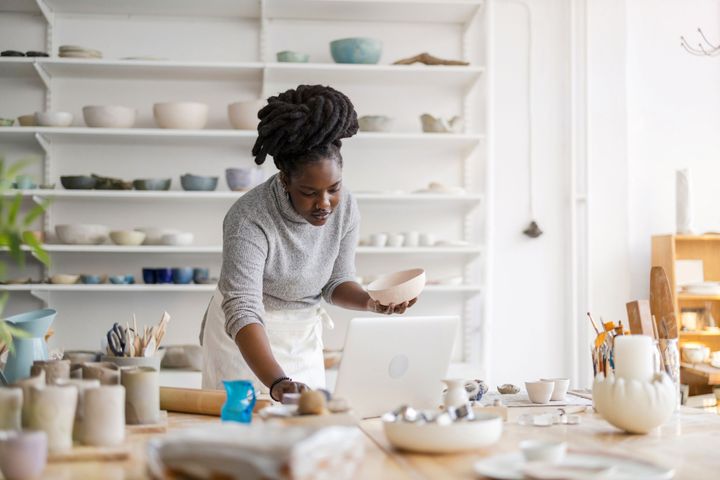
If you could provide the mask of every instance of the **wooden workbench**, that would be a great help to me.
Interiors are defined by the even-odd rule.
[[[595,414],[581,413],[582,423],[574,426],[560,425],[549,427],[521,426],[511,421],[506,422],[502,439],[498,444],[485,450],[453,455],[418,455],[396,452],[388,445],[379,420],[362,421],[360,427],[366,435],[366,455],[356,479],[441,479],[445,480],[478,478],[473,472],[473,463],[483,457],[517,450],[518,443],[525,438],[562,439],[569,443],[570,448],[620,453],[675,468],[677,479],[691,479],[716,478],[720,469],[720,416],[712,410],[707,411],[684,408],[665,425],[649,435],[626,435],[612,427]],[[158,434],[133,434],[126,440],[132,449],[131,459],[119,462],[50,463],[42,478],[55,479],[80,478],[84,479],[127,480],[148,478],[145,466],[145,441]],[[214,417],[171,413],[169,417],[169,431],[220,421]]]

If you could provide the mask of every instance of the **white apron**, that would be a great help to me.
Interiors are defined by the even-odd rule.
[[[334,328],[331,319],[322,307],[318,306],[300,310],[266,311],[263,320],[273,355],[287,376],[295,381],[307,384],[311,389],[325,388],[325,376],[322,333],[324,324],[329,328]],[[207,310],[202,342],[203,360],[202,389],[223,389],[222,380],[246,379],[252,381],[257,393],[268,393],[268,388],[260,382],[245,361],[236,343],[225,333],[225,317],[222,307],[222,294],[216,290]]]

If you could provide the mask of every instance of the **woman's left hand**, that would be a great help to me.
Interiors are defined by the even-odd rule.
[[[395,314],[403,314],[407,309],[411,307],[417,302],[417,298],[412,299],[412,300],[395,305],[396,304],[383,305],[378,301],[370,299],[368,302],[368,310],[374,313],[378,313],[390,315]]]

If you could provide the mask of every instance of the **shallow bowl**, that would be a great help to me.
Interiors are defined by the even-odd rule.
[[[151,191],[166,191],[170,189],[172,183],[172,179],[137,179],[133,181],[133,186],[136,190]]]
[[[217,187],[218,181],[218,177],[194,175],[190,174],[181,175],[181,185],[184,190],[189,191],[214,191]]]
[[[393,118],[391,117],[380,115],[369,115],[360,117],[358,119],[359,130],[363,132],[388,132],[392,129]]]
[[[138,246],[142,244],[146,238],[146,234],[142,232],[131,230],[120,230],[110,232],[109,236],[113,243],[117,245],[128,246]]]
[[[278,62],[287,63],[307,63],[309,60],[309,54],[299,52],[291,51],[281,51],[276,53],[276,57]]]
[[[71,224],[67,225],[56,225],[55,230],[60,241],[65,244],[86,245],[98,245],[106,242],[108,238],[109,228],[103,225],[83,224]]]
[[[502,434],[503,426],[502,418],[496,415],[480,413],[476,413],[476,419],[472,421],[465,421],[455,422],[448,425],[442,425],[435,423],[428,423],[420,424],[400,421],[394,422],[383,422],[384,432],[391,445],[398,449],[421,453],[449,453],[473,450],[489,446],[498,442]]]
[[[73,120],[73,114],[68,112],[57,112],[49,111],[47,112],[35,112],[35,122],[37,126],[58,127],[67,127],[71,125]]]
[[[424,288],[426,280],[425,270],[416,268],[380,276],[380,277],[368,285],[367,290],[370,297],[374,300],[378,301],[383,305],[400,304],[418,297]]]
[[[190,232],[181,232],[179,233],[172,233],[166,234],[161,237],[161,244],[168,246],[188,246],[192,244],[194,240],[194,235]]]
[[[162,245],[162,239],[163,235],[176,234],[180,233],[180,231],[175,229],[168,229],[156,227],[140,227],[133,229],[136,231],[141,232],[146,234],[144,245]]]
[[[76,175],[72,176],[61,176],[60,178],[62,186],[66,189],[93,189],[96,185],[97,181],[95,177],[84,175]]]
[[[153,107],[153,113],[156,123],[160,128],[177,129],[203,129],[207,123],[209,107],[206,103],[192,102],[168,102],[164,103],[156,103]]]
[[[77,283],[81,276],[72,274],[55,274],[50,277],[50,282],[53,284],[68,285]]]

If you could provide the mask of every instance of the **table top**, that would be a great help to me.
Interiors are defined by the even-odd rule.
[[[519,442],[527,438],[562,440],[568,442],[569,448],[614,453],[653,462],[676,469],[676,479],[715,478],[720,469],[720,455],[716,454],[720,446],[720,415],[700,409],[683,408],[666,424],[647,435],[630,435],[622,433],[593,413],[580,413],[581,425],[558,425],[547,427],[523,426],[514,421],[512,414],[504,426],[503,435],[499,443],[489,448],[468,453],[444,455],[426,455],[402,453],[392,449],[382,431],[382,425],[379,419],[361,421],[359,426],[365,434],[366,455],[356,476],[357,479],[472,479],[479,478],[473,471],[474,463],[484,457],[517,451]],[[50,462],[42,478],[55,479],[79,478],[88,479],[147,479],[148,475],[145,466],[145,442],[158,434],[132,434],[126,439],[132,453],[128,460],[117,462]],[[169,413],[169,431],[220,422],[217,417]]]

